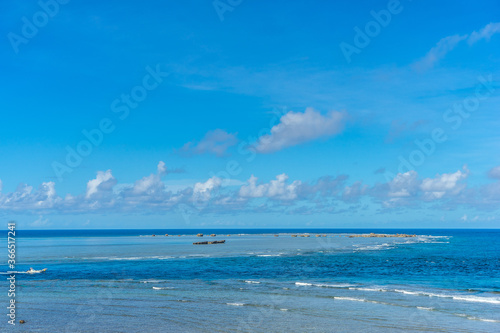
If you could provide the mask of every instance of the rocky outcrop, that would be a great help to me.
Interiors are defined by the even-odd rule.
[[[203,237],[203,234],[202,233],[198,233],[197,236],[198,237]]]
[[[193,245],[202,245],[217,244],[221,244],[225,243],[225,240],[222,240],[218,241],[210,241],[198,242],[194,242]]]

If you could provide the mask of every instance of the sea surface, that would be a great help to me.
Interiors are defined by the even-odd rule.
[[[0,331],[41,332],[500,332],[500,230],[412,230],[282,229],[212,230],[55,230],[34,231],[16,230],[16,327],[8,325],[7,241],[7,232],[1,234],[0,245],[6,251],[0,266],[3,275],[0,293],[4,311]],[[410,238],[351,238],[350,235],[372,232],[417,234]],[[194,241],[226,240],[225,244],[193,245]],[[21,273],[31,267],[37,270],[47,268],[46,273],[34,274]],[[308,233],[310,237],[291,237]],[[201,232],[204,238],[195,236]]]

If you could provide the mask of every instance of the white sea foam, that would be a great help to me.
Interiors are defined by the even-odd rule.
[[[246,304],[242,303],[226,303],[227,305],[234,306],[243,306]]]
[[[357,246],[356,250],[360,251],[373,250],[386,250],[394,248],[394,245],[398,243],[392,244],[385,243],[383,244],[378,244],[374,245],[364,246],[357,245]]]
[[[467,319],[474,320],[482,321],[485,322],[500,323],[500,320],[489,319],[483,318],[474,317],[472,316],[468,316]]]
[[[500,299],[492,297],[468,296],[457,295],[443,294],[439,294],[420,291],[410,291],[398,289],[394,289],[394,292],[402,293],[408,295],[418,296],[435,297],[444,298],[448,298],[460,301],[474,302],[481,303],[500,304]]]
[[[310,286],[314,285],[312,283],[296,282],[295,281],[295,285],[302,286]]]
[[[245,280],[246,283],[253,284],[260,284],[261,282],[249,280]]]
[[[395,289],[394,292],[395,292],[411,295],[423,295],[422,292],[415,292],[403,290]]]
[[[8,272],[0,272],[0,275],[4,275],[17,274],[37,274],[44,273],[39,271],[37,272],[29,272],[29,273],[25,271],[10,271]]]
[[[159,290],[174,289],[174,287],[152,287],[152,289]]]
[[[296,285],[301,286],[312,286],[326,288],[346,288],[351,289],[353,288],[348,288],[354,286],[356,285],[345,283],[335,284],[317,283],[297,282],[295,282]]]
[[[388,291],[386,289],[378,288],[369,288],[362,287],[358,288],[348,288],[351,290],[368,291],[380,292],[384,292]]]
[[[355,285],[345,283],[341,284],[327,284],[320,283],[316,284],[313,284],[314,286],[328,288],[347,288],[352,289],[348,287],[351,287]]]
[[[500,304],[500,299],[496,298],[487,297],[467,296],[452,296],[453,299],[462,301],[473,302],[485,303],[496,304]],[[449,297],[447,296],[443,296],[439,295],[436,297]]]
[[[431,311],[435,309],[431,307],[425,307],[417,306],[417,309]]]
[[[354,301],[363,302],[367,301],[364,299],[348,297],[336,297],[338,296],[334,297],[334,299],[343,300]]]

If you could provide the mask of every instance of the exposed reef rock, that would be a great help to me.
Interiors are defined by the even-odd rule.
[[[202,245],[217,244],[221,244],[225,243],[225,240],[222,240],[218,241],[210,241],[198,242],[194,242],[193,245]]]

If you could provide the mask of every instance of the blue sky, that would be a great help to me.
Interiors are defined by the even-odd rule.
[[[0,138],[0,216],[5,220],[16,220],[23,228],[39,228],[360,227],[420,227],[495,228],[500,226],[500,132],[499,103],[500,25],[497,1],[360,1],[354,2],[292,1],[200,1],[164,2],[45,0],[2,3],[2,74]]]

